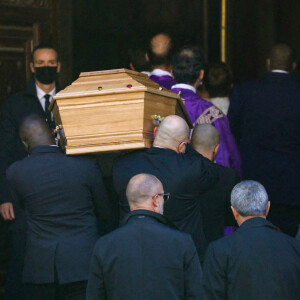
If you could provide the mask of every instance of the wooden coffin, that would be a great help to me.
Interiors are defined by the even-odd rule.
[[[178,95],[163,88],[148,78],[145,74],[125,69],[81,73],[78,79],[65,89],[56,94],[49,108],[52,112],[60,135],[61,143],[67,154],[78,154],[151,147],[153,139],[153,130],[158,121],[168,115],[176,114],[185,118],[191,128],[192,125],[181,99]]]

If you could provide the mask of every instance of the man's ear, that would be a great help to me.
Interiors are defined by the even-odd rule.
[[[268,201],[268,202],[266,213],[266,217],[268,215],[270,207],[270,201]]]
[[[22,142],[25,148],[26,152],[30,153],[29,152],[29,149],[30,151],[28,143],[26,141],[22,140]]]
[[[57,66],[57,73],[59,73],[61,69],[61,65],[60,61],[58,61]]]
[[[219,149],[220,144],[217,144],[214,148],[214,153],[217,154]]]
[[[146,52],[145,54],[145,58],[148,63],[150,61],[149,58],[148,54]]]
[[[297,67],[297,62],[293,62],[292,65],[292,71],[295,71]]]
[[[201,82],[204,76],[204,70],[202,70],[200,71],[200,75],[199,78]]]
[[[160,212],[159,209],[158,199],[158,195],[156,195],[156,196],[152,198],[152,202],[151,202],[153,210],[153,211],[158,213]]]
[[[180,153],[185,153],[186,147],[186,143],[185,142],[181,142],[178,146],[177,150],[179,154]]]
[[[35,73],[34,67],[32,62],[30,62],[30,69],[32,73]]]
[[[232,206],[231,207],[232,211],[235,219],[236,221],[238,219],[239,215],[235,208]]]
[[[129,65],[130,69],[135,71],[135,69],[132,63],[130,61]]]
[[[155,139],[157,133],[158,127],[159,126],[155,126],[153,131],[153,135]]]

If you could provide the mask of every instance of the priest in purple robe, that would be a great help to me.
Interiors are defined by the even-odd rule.
[[[151,39],[148,51],[147,50],[146,58],[149,60],[153,70],[150,74],[150,79],[157,83],[161,86],[166,88],[170,90],[172,86],[176,84],[176,82],[173,77],[171,73],[172,69],[171,63],[173,46],[171,38],[169,35],[162,33],[156,35]]]
[[[241,160],[238,148],[234,138],[230,130],[229,123],[227,117],[223,114],[221,110],[216,107],[210,102],[203,99],[196,94],[196,89],[201,82],[204,74],[204,60],[200,51],[197,47],[190,46],[182,48],[174,57],[172,65],[174,78],[179,83],[172,86],[171,90],[181,96],[194,126],[198,124],[208,123],[211,124],[217,128],[221,136],[219,150],[216,157],[216,162],[224,166],[234,168],[241,176]]]

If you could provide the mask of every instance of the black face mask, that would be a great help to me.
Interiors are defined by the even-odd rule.
[[[40,83],[47,84],[53,83],[56,79],[57,75],[57,66],[49,67],[50,66],[47,66],[43,67],[36,67],[35,70],[35,76]]]

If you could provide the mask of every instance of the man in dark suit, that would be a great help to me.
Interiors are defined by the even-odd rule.
[[[85,287],[88,276],[88,269],[93,247],[98,237],[96,216],[106,219],[110,214],[110,205],[102,179],[102,175],[95,161],[87,158],[67,157],[56,145],[52,134],[46,122],[40,116],[29,116],[22,123],[20,133],[22,141],[31,155],[11,165],[7,171],[7,177],[14,202],[24,206],[27,217],[27,231],[25,260],[24,261],[23,280],[26,285],[26,299],[63,299],[68,296],[72,299],[85,299]]]
[[[170,199],[165,205],[165,216],[177,226],[181,230],[191,235],[195,243],[201,261],[207,246],[207,242],[203,230],[202,214],[200,200],[201,202],[201,195],[208,189],[212,188],[217,181],[218,177],[217,168],[210,162],[201,155],[194,151],[185,152],[186,147],[191,147],[187,144],[189,133],[189,128],[186,122],[181,118],[177,116],[168,116],[162,122],[157,130],[154,142],[153,147],[126,155],[120,158],[114,163],[113,170],[113,177],[115,189],[118,195],[121,209],[121,216],[129,210],[125,192],[130,178],[139,173],[148,173],[157,177],[163,184],[165,189],[171,193]]]
[[[5,221],[13,221],[10,227],[12,240],[12,250],[6,280],[6,295],[7,299],[22,299],[22,289],[21,278],[25,247],[25,228],[26,224],[25,217],[21,211],[16,211],[17,208],[13,206],[9,195],[8,186],[5,175],[6,170],[12,163],[25,157],[26,153],[24,146],[21,141],[19,135],[19,128],[21,123],[25,117],[31,114],[36,114],[46,119],[51,127],[54,127],[53,117],[47,109],[52,98],[59,89],[56,83],[56,76],[60,69],[60,64],[56,50],[51,45],[40,45],[33,50],[30,68],[34,75],[31,79],[26,90],[11,96],[3,103],[0,118],[0,213]]]
[[[207,250],[204,263],[203,280],[203,299],[210,300],[229,299],[257,300],[278,299],[286,299],[293,300],[300,299],[300,242],[293,238],[278,231],[276,227],[265,219],[268,212],[270,205],[267,194],[263,186],[257,182],[253,181],[243,181],[235,186],[232,192],[231,201],[233,213],[240,227],[237,231],[228,236],[211,243]]]
[[[87,291],[87,300],[102,300],[117,299],[143,300],[188,299],[200,299],[201,269],[195,246],[190,236],[173,228],[163,216],[163,206],[169,195],[165,193],[162,184],[155,176],[147,174],[140,174],[133,177],[129,182],[126,192],[131,211],[125,219],[125,225],[111,233],[99,239],[95,247],[91,261]]]
[[[267,60],[269,72],[260,79],[246,83],[234,89],[231,99],[228,115],[232,132],[235,136],[239,146],[242,158],[242,164],[243,178],[260,181],[265,187],[272,203],[268,219],[284,232],[292,236],[296,236],[300,219],[300,191],[299,187],[300,151],[300,84],[290,72],[295,68],[292,51],[287,45],[280,44],[273,47]]]
[[[231,227],[236,225],[230,206],[230,195],[233,188],[240,180],[237,172],[232,169],[223,166],[219,164],[215,163],[215,167],[217,168],[219,177],[218,181],[214,188],[207,191],[201,195],[201,201],[200,201],[202,212],[204,233],[208,243],[224,236],[224,225],[226,225],[225,230],[226,234],[230,233],[235,229]],[[192,134],[191,143],[192,147],[199,153],[209,160],[210,160],[213,165],[218,151],[220,140],[220,135],[217,129],[210,124],[199,124],[194,129]]]

